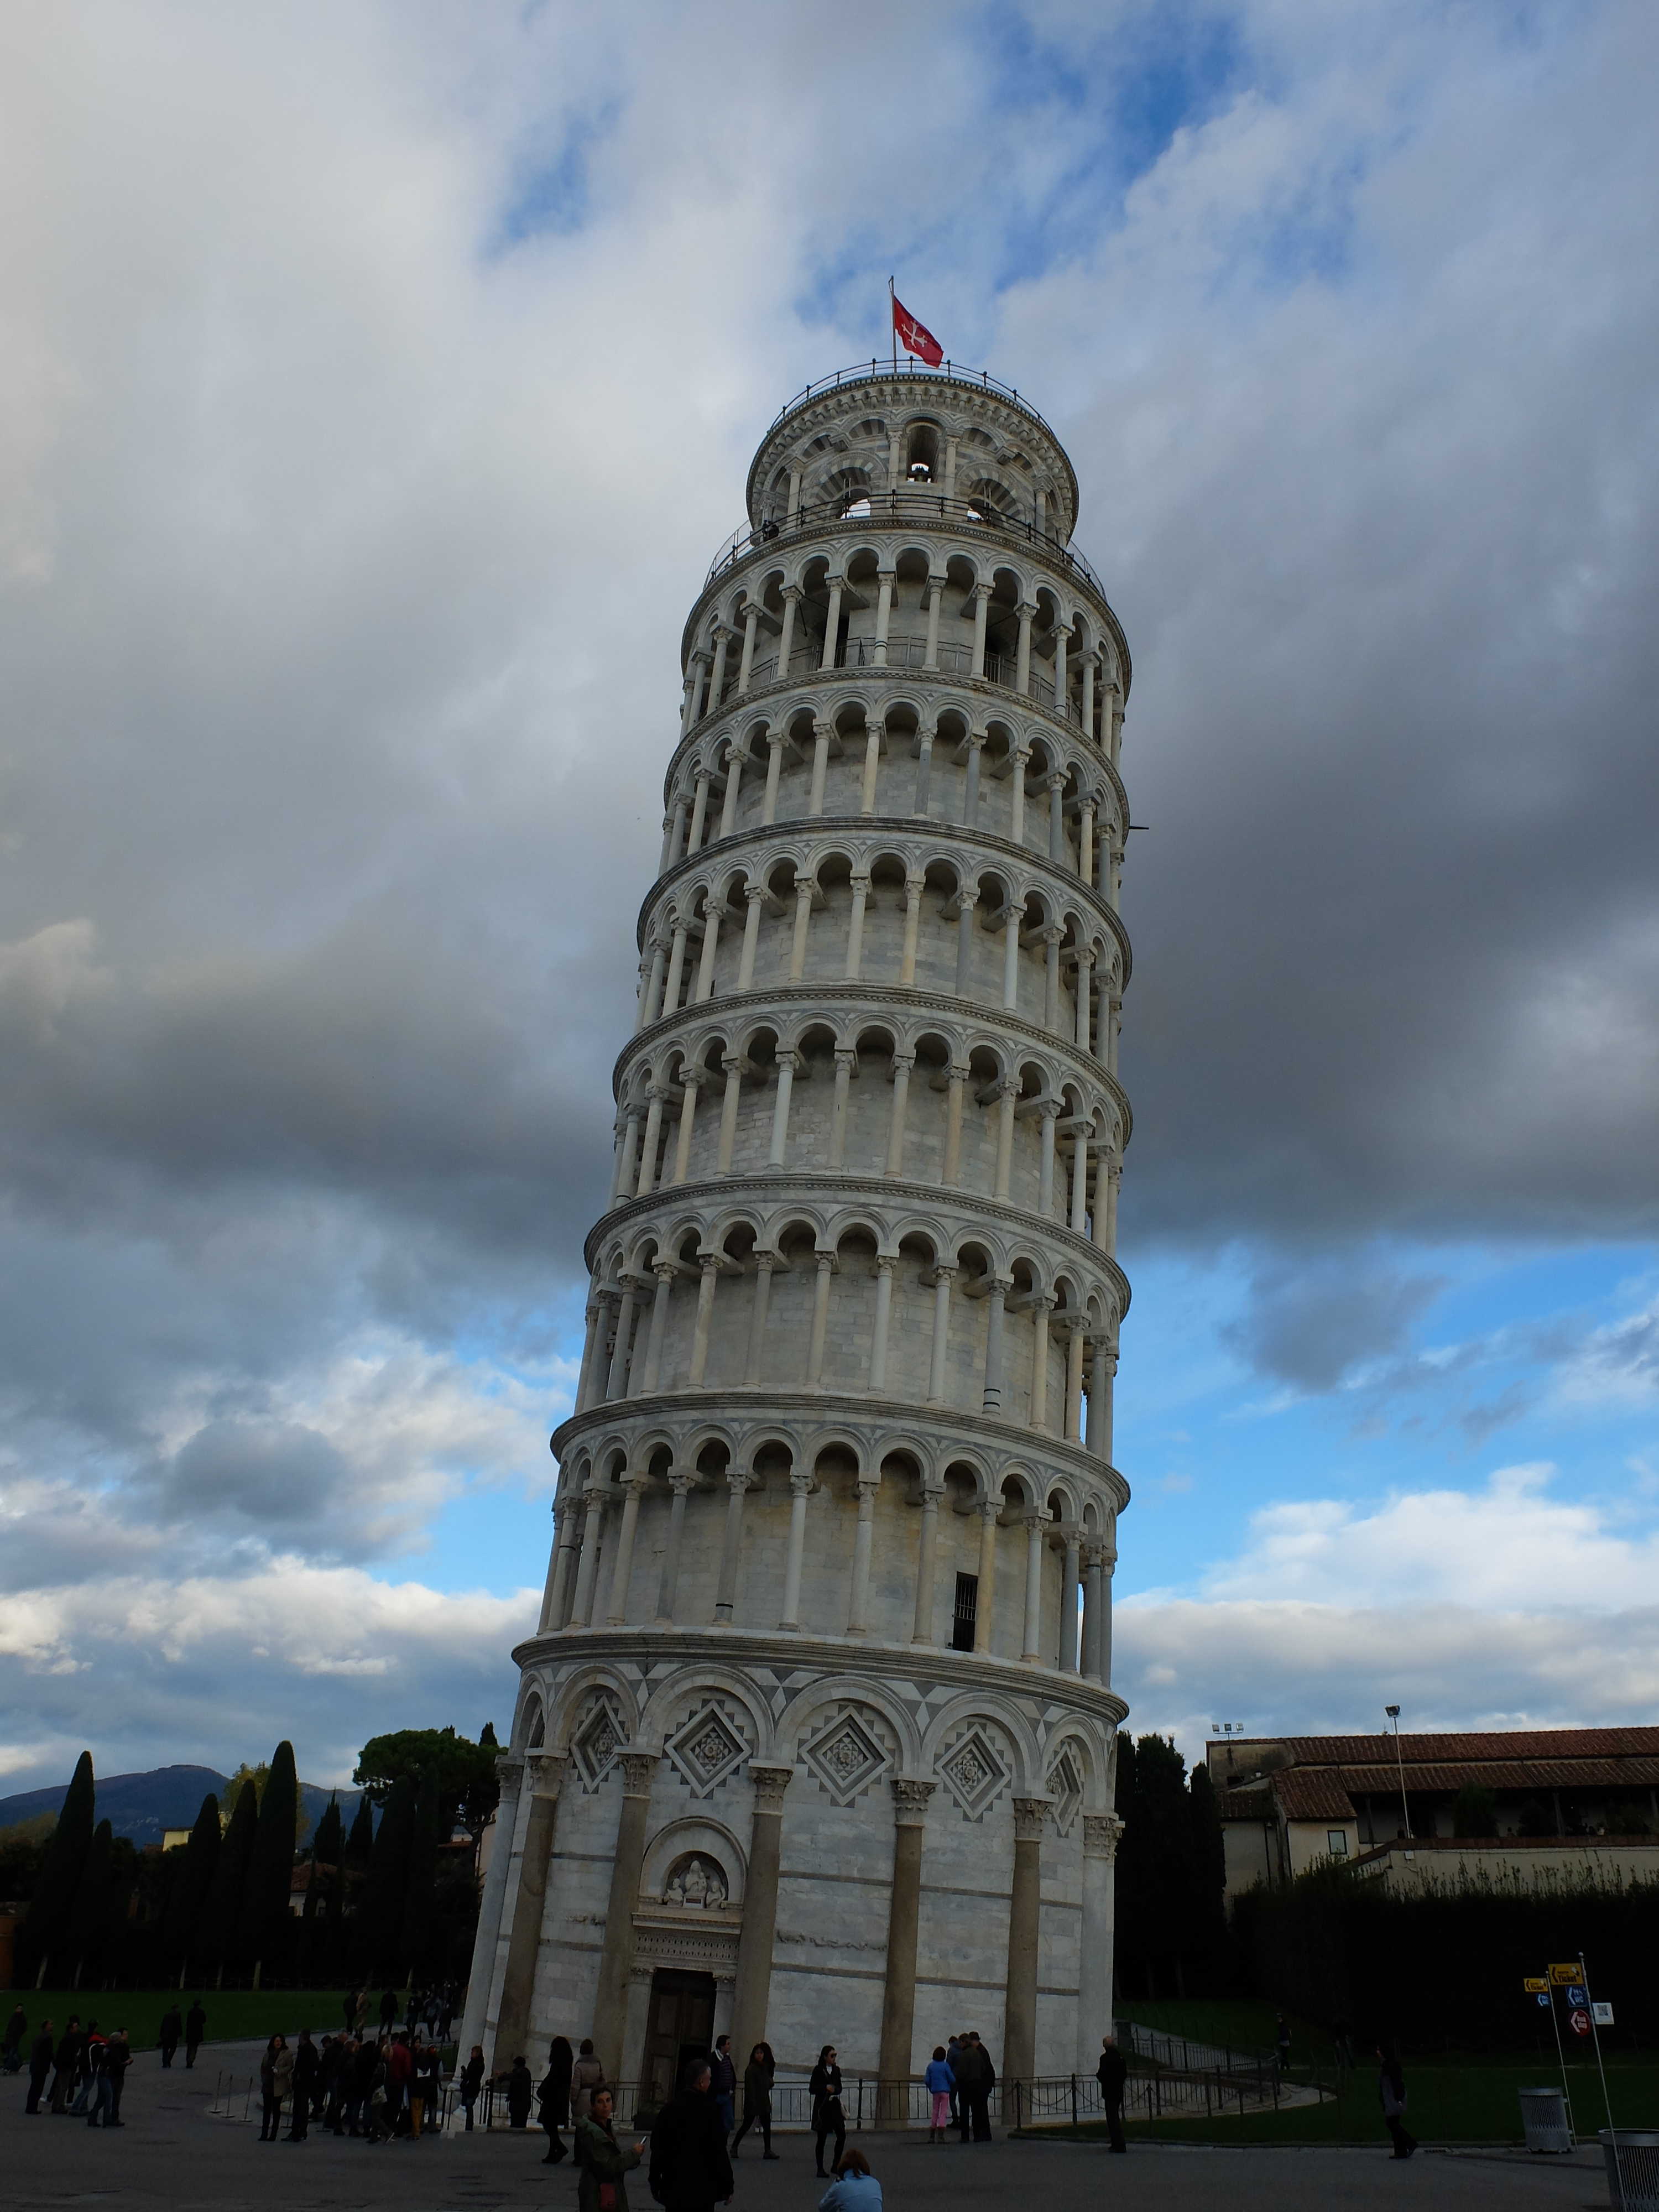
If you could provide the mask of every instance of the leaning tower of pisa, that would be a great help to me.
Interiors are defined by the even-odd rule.
[[[749,471],[746,522],[717,556],[688,618],[659,869],[641,908],[637,1019],[616,1066],[617,1141],[610,1203],[586,1242],[592,1285],[576,1409],[556,1434],[556,1534],[538,1631],[514,1654],[522,1677],[463,2032],[501,2065],[557,2033],[592,2036],[609,2074],[653,2102],[714,2034],[771,2042],[786,2079],[833,2041],[848,2076],[902,2082],[952,2028],[976,2027],[1008,2079],[1090,2071],[1110,2015],[1115,1843],[1110,1583],[1127,1485],[1112,1463],[1112,1386],[1128,1287],[1114,1259],[1117,1183],[1131,1121],[1115,1060],[1129,945],[1117,912],[1127,810],[1118,764],[1129,653],[1094,573],[1073,544],[1078,484],[1065,451],[1032,406],[987,376],[870,366],[810,387],[771,424]]]

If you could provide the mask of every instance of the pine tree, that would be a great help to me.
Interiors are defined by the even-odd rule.
[[[176,1961],[179,1973],[179,1986],[182,1986],[222,1845],[222,1832],[217,1797],[210,1792],[204,1798],[189,1838],[175,1865],[161,1936],[161,1951],[166,1970],[170,1977]]]
[[[292,1746],[286,1739],[277,1746],[258,1808],[257,1824],[242,1892],[236,1939],[238,1953],[253,1968],[256,1988],[264,1973],[278,1972],[286,1939],[298,1814],[299,1796]]]
[[[404,1972],[402,1941],[415,1823],[415,1784],[407,1774],[392,1784],[375,1833],[361,1914],[365,1977],[393,1981]]]
[[[438,1865],[438,1851],[449,1801],[436,1778],[417,1785],[400,1943],[402,1956],[416,1976],[426,1967]]]
[[[98,1984],[111,1932],[115,1852],[112,1822],[106,1818],[97,1824],[84,1860],[80,1883],[71,1906],[63,1944],[64,1960],[74,1959],[72,1986],[78,1990],[84,1977],[91,1987]]]
[[[312,1848],[310,1873],[302,1913],[302,1952],[301,1978],[307,1982],[326,1978],[337,1950],[337,1936],[344,1881],[343,1864],[343,1830],[337,1798],[331,1797],[318,1826]]]
[[[374,1834],[374,1806],[366,1791],[360,1798],[345,1846],[347,1865],[359,1870],[366,1869],[370,1863]]]
[[[258,1820],[258,1798],[252,1787],[240,1790],[219,1851],[195,1944],[199,1979],[208,1971],[216,1969],[222,1985],[226,1967],[236,1967],[235,1942],[243,1890]]]
[[[20,1938],[21,1965],[35,1968],[35,1987],[43,1986],[47,1966],[66,1936],[94,1832],[95,1789],[90,1752],[83,1752],[78,1760],[58,1822],[45,1849],[40,1875]]]

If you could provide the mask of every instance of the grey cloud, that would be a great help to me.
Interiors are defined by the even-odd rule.
[[[1252,1283],[1247,1314],[1223,1331],[1224,1338],[1261,1370],[1311,1393],[1331,1390],[1358,1365],[1397,1352],[1407,1344],[1411,1326],[1444,1285],[1436,1279],[1403,1276],[1354,1250],[1332,1262],[1317,1255],[1258,1275]]]
[[[203,1426],[183,1445],[164,1473],[161,1491],[167,1511],[184,1516],[229,1513],[268,1526],[314,1522],[348,1485],[350,1470],[337,1449],[316,1431],[293,1422],[259,1423],[219,1420]]]

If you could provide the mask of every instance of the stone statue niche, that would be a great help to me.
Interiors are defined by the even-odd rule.
[[[713,1858],[694,1852],[674,1863],[663,1891],[664,1905],[708,1911],[723,1909],[728,1902],[728,1885],[723,1870]]]

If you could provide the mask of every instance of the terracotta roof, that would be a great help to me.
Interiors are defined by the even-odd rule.
[[[1404,1778],[1407,1790],[1453,1792],[1466,1780],[1474,1780],[1496,1791],[1522,1793],[1560,1788],[1647,1788],[1659,1784],[1659,1757],[1626,1759],[1588,1759],[1578,1760],[1473,1759],[1452,1764],[1407,1763]],[[1399,1769],[1392,1765],[1361,1765],[1345,1763],[1335,1768],[1294,1768],[1290,1771],[1338,1771],[1351,1792],[1398,1795],[1401,1784]]]
[[[1586,1759],[1659,1759],[1659,1726],[1631,1728],[1501,1731],[1434,1735],[1401,1734],[1398,1752],[1407,1765],[1499,1759],[1552,1759],[1577,1763]],[[1376,1735],[1259,1740],[1261,1743],[1283,1742],[1298,1765],[1324,1765],[1372,1763],[1395,1758],[1395,1738],[1380,1729]],[[1243,1747],[1235,1737],[1235,1748]]]
[[[1223,1793],[1217,1802],[1221,1820],[1265,1822],[1273,1819],[1274,1814],[1271,1793],[1266,1787],[1255,1789],[1241,1789]]]
[[[1308,1771],[1293,1767],[1279,1770],[1271,1777],[1271,1786],[1286,1820],[1352,1820],[1356,1817],[1353,1807],[1339,1775],[1328,1769]]]

